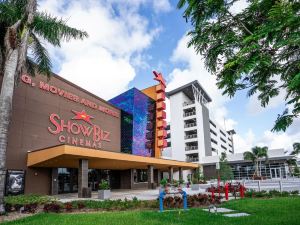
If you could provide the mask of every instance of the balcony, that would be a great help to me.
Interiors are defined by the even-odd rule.
[[[192,112],[188,112],[183,114],[183,117],[186,117],[196,115],[196,112],[194,111]]]
[[[192,102],[185,102],[183,103],[183,107],[186,106],[192,105],[195,104],[195,101],[190,101]]]
[[[188,123],[184,125],[184,128],[188,128],[197,126],[197,123],[195,122],[193,123]]]
[[[198,146],[186,146],[185,149],[186,151],[197,150],[198,150]]]
[[[199,158],[197,157],[186,157],[186,161],[189,162],[198,162],[199,160]]]
[[[189,134],[191,135],[187,135],[186,134],[185,139],[190,139],[197,138],[197,134]]]

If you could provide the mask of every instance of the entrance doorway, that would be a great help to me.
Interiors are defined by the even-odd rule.
[[[281,172],[280,168],[270,168],[270,172],[271,176],[272,179],[276,179],[281,178]]]
[[[66,168],[58,168],[58,193],[73,193],[78,191],[78,169]]]
[[[90,187],[92,191],[97,191],[101,180],[106,180],[109,182],[111,189],[119,189],[120,187],[120,171],[116,170],[107,170],[93,169],[89,169],[88,174],[88,183],[89,189]],[[58,192],[59,194],[66,193],[73,193],[78,192],[78,169],[76,168],[58,168]]]

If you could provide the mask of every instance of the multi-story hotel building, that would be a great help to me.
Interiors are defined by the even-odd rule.
[[[167,127],[167,131],[168,135],[166,139],[169,147],[164,150],[164,157],[170,157],[174,159],[192,162],[197,162],[202,163],[204,157],[209,156],[218,155],[222,152],[226,152],[228,154],[234,154],[234,145],[232,136],[235,134],[235,130],[226,131],[209,117],[209,110],[207,106],[212,100],[197,80],[166,93],[170,101],[170,122]]]
[[[204,163],[207,156],[216,156],[221,154],[221,152],[225,152],[228,154],[234,154],[234,149],[233,136],[236,132],[233,130],[226,131],[211,118],[210,119],[209,110],[207,106],[212,100],[204,89],[197,80],[189,83],[171,91],[166,93],[166,94],[170,101],[170,122],[167,127],[167,148],[164,149],[162,157],[189,162],[196,162],[200,164]]]

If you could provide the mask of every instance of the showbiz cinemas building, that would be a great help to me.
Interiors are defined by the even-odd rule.
[[[90,191],[97,190],[99,182],[103,179],[108,180],[112,189],[122,189],[155,188],[159,183],[163,172],[168,172],[170,180],[174,171],[179,171],[182,177],[182,170],[198,168],[198,164],[162,159],[161,150],[166,146],[165,115],[165,83],[161,75],[154,72],[158,84],[143,90],[131,89],[107,101],[100,98],[56,75],[49,80],[44,76],[39,75],[32,77],[25,74],[21,76],[20,82],[14,93],[13,102],[13,109],[9,133],[6,163],[7,167],[6,194],[34,193],[45,194],[54,194],[78,192],[79,197],[90,197]]]

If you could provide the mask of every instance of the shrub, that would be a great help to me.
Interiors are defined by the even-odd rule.
[[[81,209],[85,208],[85,204],[82,202],[78,202],[77,204],[77,208],[80,209]]]
[[[56,203],[52,202],[54,203],[49,203],[44,205],[43,211],[49,213],[49,212],[58,213],[60,212],[62,208],[61,204]]]
[[[72,203],[70,202],[68,202],[64,204],[64,207],[67,212],[68,212],[72,211],[73,207]]]
[[[281,194],[282,197],[287,197],[291,194],[289,192],[285,191],[284,190]]]
[[[297,190],[293,191],[290,193],[293,195],[299,195],[299,191]]]
[[[164,179],[161,179],[160,184],[162,187],[166,187],[168,184],[168,180],[166,178],[162,178]]]
[[[12,206],[19,205],[34,204],[43,204],[55,201],[55,198],[48,196],[33,194],[30,194],[26,195],[22,195],[10,196],[6,196],[4,201],[5,201],[6,204],[11,204]]]
[[[5,211],[8,212],[12,212],[14,208],[13,208],[12,204],[6,203],[5,206]]]
[[[29,204],[26,204],[25,203],[24,208],[22,212],[25,213],[35,213],[37,209],[38,205],[37,203],[33,203]]]
[[[271,190],[269,191],[270,197],[274,196],[272,197],[280,196],[281,196],[281,195],[280,191],[275,190]]]
[[[101,180],[101,183],[99,185],[99,190],[109,190],[110,189],[108,181],[104,180]]]

